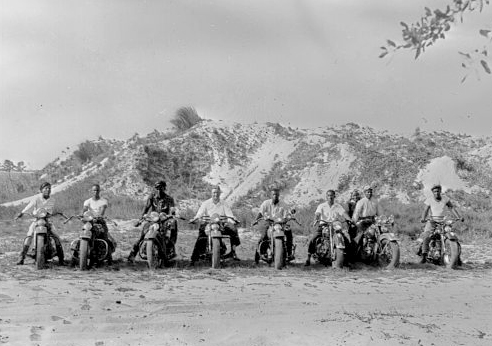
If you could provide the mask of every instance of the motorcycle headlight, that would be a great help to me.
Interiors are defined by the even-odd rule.
[[[148,216],[148,220],[152,222],[158,222],[159,220],[159,213],[155,212],[151,212]]]
[[[384,233],[388,232],[388,227],[386,226],[381,226],[380,231],[382,232],[380,233]]]
[[[39,210],[35,213],[34,214],[35,217],[40,218],[45,218],[48,214],[48,213],[45,209],[41,209]]]
[[[444,231],[449,232],[451,231],[452,227],[451,227],[448,225],[447,224],[444,228]]]
[[[86,222],[83,226],[83,230],[87,231],[91,230],[93,226],[92,225],[90,222]]]
[[[45,220],[44,219],[40,219],[36,221],[36,225],[39,226],[45,226],[47,224]]]
[[[333,224],[333,227],[335,231],[338,231],[342,229],[342,227],[341,223],[337,221],[338,222],[334,222]]]
[[[212,231],[216,231],[219,230],[220,226],[219,228],[219,224],[215,223],[213,224],[211,224],[211,229]]]
[[[277,231],[281,231],[282,229],[282,225],[277,223],[277,224],[274,225],[274,230]]]

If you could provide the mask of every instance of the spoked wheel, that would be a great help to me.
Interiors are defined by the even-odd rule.
[[[87,270],[88,264],[88,257],[89,253],[88,244],[88,240],[86,239],[82,239],[80,240],[79,257],[79,266],[80,270]]]
[[[399,266],[400,256],[400,249],[398,243],[394,241],[382,241],[382,250],[378,256],[379,265],[384,268],[391,269]]]
[[[280,238],[275,238],[274,258],[275,269],[282,269],[282,268],[284,264],[284,251],[283,240]]]
[[[219,238],[213,238],[212,241],[212,268],[217,269],[220,267],[220,258],[221,246],[221,242]]]
[[[334,251],[335,258],[334,259],[332,262],[332,267],[336,269],[342,269],[345,258],[345,254],[343,249],[336,248],[332,251]]]
[[[43,235],[38,235],[36,241],[36,257],[35,261],[36,269],[40,270],[44,268],[46,260],[45,257],[45,236]]]
[[[443,262],[446,266],[446,267],[451,269],[455,269],[458,264],[459,260],[459,254],[460,256],[458,242],[447,239],[446,239],[444,248],[443,257]]]
[[[149,269],[154,270],[158,268],[160,260],[159,255],[159,250],[157,244],[153,241],[147,241],[146,248],[147,261],[148,263]]]

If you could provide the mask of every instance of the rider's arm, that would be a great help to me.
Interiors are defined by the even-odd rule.
[[[16,217],[16,219],[22,217],[24,213],[28,212],[30,210],[35,207],[36,203],[36,198],[32,198],[26,206]]]
[[[199,208],[194,218],[191,219],[190,222],[194,222],[195,221],[201,217],[205,215],[206,215],[206,206],[204,201]]]

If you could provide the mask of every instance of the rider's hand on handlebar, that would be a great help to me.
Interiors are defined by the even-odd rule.
[[[16,220],[22,217],[23,215],[23,213],[21,212],[17,215],[15,215],[17,216],[13,219]]]
[[[141,224],[141,220],[138,220],[134,225],[134,227],[139,227]]]
[[[420,222],[422,223],[426,223],[426,219],[421,219]]]

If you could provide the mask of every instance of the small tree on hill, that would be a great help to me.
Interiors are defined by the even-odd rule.
[[[197,112],[195,108],[190,106],[182,107],[177,110],[175,115],[171,122],[179,131],[184,131],[190,128],[196,124],[202,121]]]

